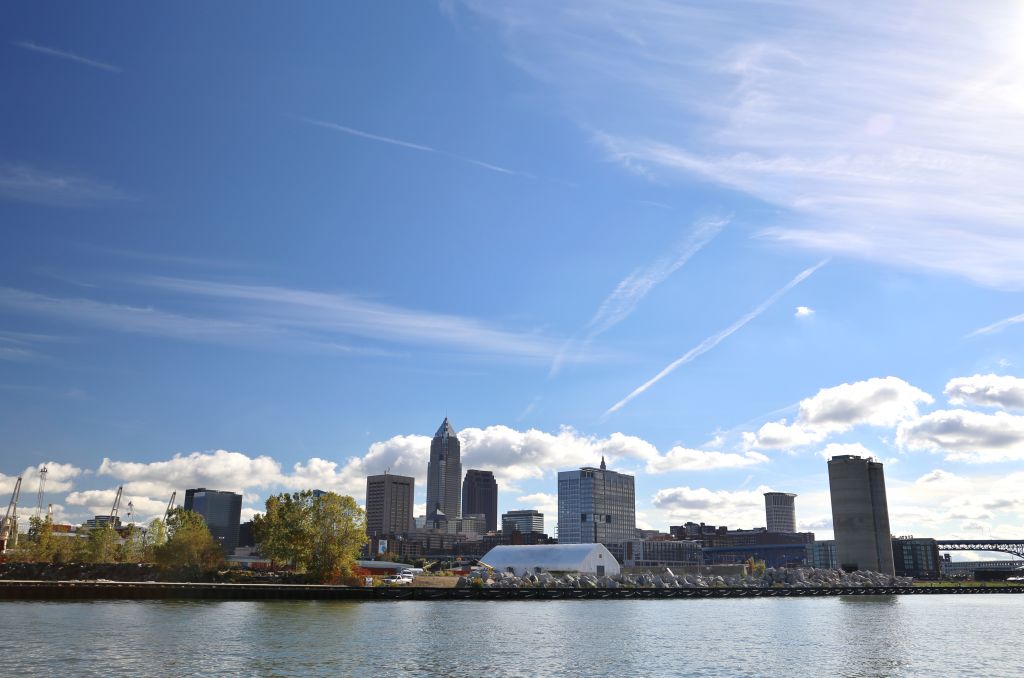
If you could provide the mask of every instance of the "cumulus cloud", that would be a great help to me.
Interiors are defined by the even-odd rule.
[[[20,474],[22,478],[21,505],[26,505],[26,500],[30,494],[34,497],[38,487],[40,469],[46,467],[48,471],[45,486],[45,493],[58,493],[70,491],[73,486],[73,480],[83,473],[82,469],[72,464],[50,461],[36,466],[29,466]],[[0,473],[0,488],[9,488],[8,492],[12,492],[18,476],[8,476]]]
[[[747,467],[769,462],[769,458],[762,454],[750,451],[741,454],[712,451],[698,450],[677,446],[670,449],[665,455],[650,459],[646,465],[645,469],[647,473],[657,473],[673,471],[696,471]]]
[[[900,448],[910,450],[922,450],[945,453],[946,460],[978,463],[989,463],[1024,460],[1024,416],[1017,416],[1002,411],[989,414],[960,409],[935,411],[903,423],[898,427],[896,441]]]
[[[961,475],[942,469],[934,469],[909,482],[888,478],[889,513],[894,532],[903,534],[926,525],[932,537],[945,538],[978,537],[978,531],[964,528],[963,521],[989,523],[1000,518],[1018,520],[1024,507],[1024,499],[1018,491],[1024,481],[1024,471],[999,477]],[[1004,534],[992,533],[993,538],[1014,538],[1012,529]]]
[[[827,460],[836,456],[851,455],[863,457],[873,457],[874,455],[868,448],[859,443],[829,443],[820,451],[820,456]]]
[[[1024,379],[1012,376],[986,375],[975,374],[969,377],[960,377],[952,379],[947,383],[944,392],[952,405],[970,404],[978,406],[995,407],[1006,409],[1024,409]]]
[[[98,489],[72,492],[67,495],[65,499],[66,504],[87,509],[89,516],[96,515],[109,515],[116,497],[116,488],[112,489]],[[139,495],[134,496],[126,491],[123,495],[118,515],[125,521],[128,513],[128,503],[132,502],[134,510],[133,522],[145,522],[154,517],[162,516],[166,508],[166,502]]]
[[[734,527],[746,527],[763,526],[765,521],[763,493],[772,489],[762,486],[752,490],[743,490],[733,491],[683,486],[659,490],[651,500],[652,504],[671,525],[689,521]]]
[[[795,312],[795,317],[808,317],[814,314],[815,311],[811,308],[806,306],[797,306]]]
[[[362,501],[366,476],[387,472],[414,477],[421,492],[425,491],[431,437],[423,435],[399,435],[371,444],[365,454],[337,461],[316,457],[297,462],[288,469],[269,455],[251,456],[242,452],[221,450],[178,454],[169,459],[149,462],[118,461],[105,458],[98,469],[98,476],[109,477],[124,485],[125,495],[166,502],[171,492],[197,487],[243,492],[246,505],[256,505],[269,491],[319,489],[350,495]],[[463,468],[492,469],[503,491],[515,493],[522,482],[550,477],[555,471],[597,465],[603,457],[610,466],[629,469],[644,468],[651,473],[739,468],[768,462],[768,458],[754,451],[739,454],[674,447],[663,455],[653,444],[641,438],[616,432],[604,437],[583,434],[568,426],[553,433],[532,429],[520,431],[500,424],[483,428],[467,428],[459,431]],[[81,506],[96,495],[77,495],[73,504]]]
[[[104,458],[98,470],[98,476],[106,475],[123,481],[126,487],[142,492],[149,492],[156,488],[169,490],[196,487],[206,487],[236,491],[252,487],[266,487],[280,482],[282,476],[280,464],[268,456],[251,457],[240,452],[219,450],[211,452],[194,452],[188,455],[176,454],[169,460],[144,463],[120,461]]]
[[[918,415],[918,403],[934,403],[932,396],[896,377],[881,377],[822,389],[815,395],[800,402],[797,417],[791,425],[784,420],[765,423],[757,433],[744,433],[744,439],[748,447],[776,449],[790,449],[822,441],[830,435],[848,431],[857,426],[864,425],[880,427],[890,427]]]

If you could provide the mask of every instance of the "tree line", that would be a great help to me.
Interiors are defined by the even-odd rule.
[[[18,548],[9,552],[7,558],[13,561],[56,564],[73,563],[95,564],[136,563],[155,563],[168,568],[216,569],[223,564],[224,555],[201,515],[193,511],[176,508],[169,512],[166,523],[160,519],[154,519],[145,527],[131,525],[119,532],[109,523],[93,527],[82,525],[75,534],[66,536],[56,532],[51,516],[30,518],[30,527],[25,539],[20,542]]]
[[[194,569],[209,571],[224,567],[224,553],[200,514],[179,507],[169,512],[167,520],[154,519],[146,527],[130,526],[120,533],[108,524],[92,527],[83,525],[75,536],[62,536],[55,532],[51,517],[31,518],[29,532],[16,549],[7,554],[14,561],[58,564],[71,563],[101,564],[122,563],[154,563],[169,569]],[[365,514],[352,497],[308,490],[290,494],[284,493],[267,498],[264,513],[254,516],[253,529],[259,551],[276,568],[286,568],[317,582],[328,583],[346,582],[353,579],[355,563],[361,549],[367,542]]]

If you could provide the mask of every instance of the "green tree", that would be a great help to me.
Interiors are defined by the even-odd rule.
[[[127,563],[139,563],[144,562],[149,554],[147,553],[148,539],[146,530],[135,525],[130,525],[124,541],[120,548],[120,556],[119,561]]]
[[[95,564],[115,562],[120,539],[116,530],[108,523],[89,529],[84,551],[84,561]]]
[[[260,552],[276,565],[287,565],[301,570],[308,561],[312,538],[309,532],[309,522],[306,515],[314,498],[311,490],[292,494],[284,493],[269,497],[265,503],[266,513],[254,515],[253,524],[254,539],[259,544]]]
[[[310,490],[273,496],[266,501],[266,514],[254,516],[254,534],[262,553],[276,563],[286,563],[320,582],[331,582],[350,577],[360,549],[367,541],[364,512],[351,497],[328,492],[317,497]]]
[[[206,571],[215,569],[223,564],[224,556],[220,546],[211,534],[202,516],[198,513],[180,508],[174,508],[169,515],[167,523],[167,542],[154,548],[155,559],[160,565],[170,568],[183,568]]]

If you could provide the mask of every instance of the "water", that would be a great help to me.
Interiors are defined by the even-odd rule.
[[[0,653],[0,676],[184,676],[188,675],[301,676],[829,676],[955,675],[976,676],[1024,676],[1024,651],[1019,636],[1024,624],[1024,595],[951,595],[856,598],[590,601],[212,602],[0,602],[3,649]]]

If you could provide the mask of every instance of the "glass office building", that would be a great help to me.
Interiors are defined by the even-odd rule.
[[[635,493],[633,476],[607,470],[603,457],[599,468],[585,467],[578,470],[558,472],[558,541],[563,544],[586,543],[615,544],[636,539],[635,518]]]
[[[227,491],[209,490],[205,488],[186,489],[184,508],[202,515],[211,533],[227,555],[233,555],[238,542],[242,494]]]

